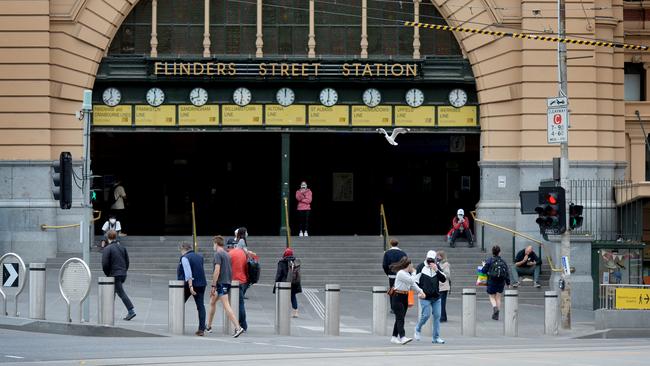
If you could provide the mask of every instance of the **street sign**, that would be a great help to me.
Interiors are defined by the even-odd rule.
[[[26,275],[26,267],[21,257],[14,253],[6,253],[0,257],[0,266],[2,269],[2,276],[0,284],[0,316],[8,315],[11,316],[18,316],[18,297],[24,288]],[[10,300],[12,300],[14,305],[9,313],[7,310],[7,305]]]
[[[616,288],[616,296],[615,309],[620,309],[650,310],[650,288]]]
[[[568,142],[568,99],[565,97],[557,97],[553,98],[547,98],[547,143],[552,144],[563,143]]]
[[[18,287],[19,281],[19,275],[18,271],[19,271],[18,263],[3,263],[3,273],[2,282],[4,287]]]
[[[570,271],[569,258],[565,256],[562,256],[561,259],[562,268],[566,276],[570,276]]]

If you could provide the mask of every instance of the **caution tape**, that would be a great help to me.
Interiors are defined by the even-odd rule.
[[[424,23],[405,21],[404,24],[406,26],[454,32],[461,32],[506,37],[552,42],[593,46],[597,46],[635,50],[647,51],[649,47],[642,45],[637,45],[613,42],[575,39],[547,36],[523,33],[496,31],[476,29],[472,28],[456,27],[445,25],[440,25]]]

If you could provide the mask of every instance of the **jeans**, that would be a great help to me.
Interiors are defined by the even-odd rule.
[[[455,242],[457,238],[461,236],[465,236],[468,240],[469,246],[473,246],[473,240],[474,242],[473,236],[471,230],[467,230],[467,229],[462,232],[461,232],[460,229],[453,231],[450,241],[450,245],[455,245]]]
[[[245,304],[245,300],[244,298],[247,290],[250,286],[250,285],[246,283],[239,286],[240,291],[239,296],[239,323],[241,327],[245,330],[247,330],[246,313]]]
[[[192,295],[186,282],[184,296],[185,303],[191,295],[193,297],[197,308],[199,320],[199,330],[204,331],[206,328],[206,312],[205,308],[204,299],[205,286],[198,287],[194,287],[194,291],[196,292],[196,295]]]
[[[404,320],[408,307],[408,294],[397,294],[391,297],[391,308],[395,315],[395,321],[392,336],[400,338],[405,336],[404,324]]]
[[[441,300],[439,297],[438,299],[432,300],[420,299],[421,313],[419,321],[415,329],[418,332],[420,332],[423,325],[428,321],[429,317],[433,314],[433,340],[440,337],[440,328],[441,306]]]
[[[122,275],[124,276],[114,276],[115,280],[115,294],[119,296],[124,304],[126,308],[129,312],[130,313],[132,312],[134,307],[123,287],[123,283],[124,283],[126,279],[126,275]]]
[[[535,265],[534,268],[528,267],[519,267],[512,265],[512,283],[519,282],[519,275],[532,275],[535,283],[539,282],[540,271],[541,269],[541,265]]]
[[[302,231],[306,232],[308,231],[309,221],[310,210],[300,210],[298,211],[299,219],[299,231]]]
[[[293,311],[298,309],[298,304],[297,300],[296,293],[292,291],[291,294],[291,303]]]
[[[446,306],[448,291],[440,291],[441,307],[441,312],[440,321],[446,322],[447,320]]]

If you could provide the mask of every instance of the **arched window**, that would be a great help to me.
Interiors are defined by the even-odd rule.
[[[218,55],[255,55],[256,26],[256,5],[249,3],[236,3],[226,0],[212,0],[210,6],[210,13],[211,53]]]
[[[302,0],[263,0],[263,34],[264,44],[263,51],[266,56],[287,55],[295,55],[306,56],[307,52],[309,13],[309,6],[308,1]]]

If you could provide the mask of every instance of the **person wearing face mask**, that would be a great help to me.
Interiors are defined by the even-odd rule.
[[[308,233],[309,216],[311,209],[312,195],[312,191],[308,187],[306,181],[301,181],[300,189],[296,191],[297,209],[299,216],[299,236],[309,236]]]
[[[104,223],[102,227],[102,231],[104,232],[104,239],[101,243],[101,247],[103,248],[105,247],[108,240],[107,234],[111,230],[115,231],[118,236],[118,238],[121,230],[121,225],[119,221],[117,220],[115,215],[109,215],[109,219]]]
[[[463,236],[467,238],[468,242],[470,248],[474,246],[474,239],[470,228],[469,221],[465,216],[463,209],[458,209],[456,216],[452,219],[452,227],[447,235],[450,247],[455,247],[455,242],[458,237]]]

